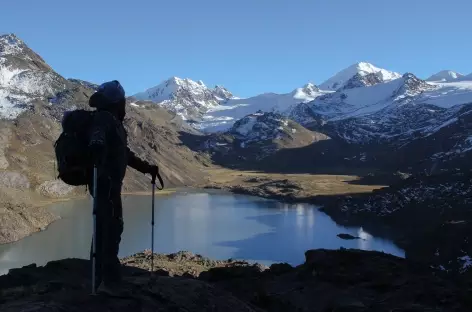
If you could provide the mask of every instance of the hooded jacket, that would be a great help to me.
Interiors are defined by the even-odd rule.
[[[136,156],[129,148],[127,143],[127,133],[123,125],[123,121],[125,116],[125,107],[126,101],[124,98],[120,101],[116,103],[108,104],[101,93],[97,92],[91,96],[89,103],[91,107],[96,107],[97,109],[95,113],[90,135],[90,145],[101,145],[103,152],[101,166],[102,171],[109,176],[112,182],[119,183],[120,188],[125,176],[127,165],[143,173],[148,173],[150,165]]]

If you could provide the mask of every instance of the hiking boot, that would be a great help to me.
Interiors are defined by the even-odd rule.
[[[97,290],[98,295],[99,294],[103,294],[114,297],[127,297],[131,296],[131,292],[128,290],[122,288],[120,284],[110,283],[106,283],[102,282],[99,286]]]

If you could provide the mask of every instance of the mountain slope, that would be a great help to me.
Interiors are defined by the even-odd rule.
[[[383,69],[377,67],[369,63],[364,62],[360,62],[353,65],[339,72],[329,79],[322,83],[319,87],[322,90],[329,90],[334,91],[344,87],[347,82],[356,75],[365,76],[369,74],[375,74],[381,82],[387,82],[401,77],[400,74]]]
[[[0,36],[0,118],[4,118],[13,119],[33,106],[33,102],[39,100],[43,100],[68,87],[70,87],[70,83],[51,69],[38,54],[33,51],[21,40],[13,34]]]
[[[7,35],[0,38],[2,79],[0,85],[0,132],[0,243],[17,240],[44,227],[56,217],[36,206],[38,202],[43,202],[48,198],[69,197],[79,194],[83,196],[86,191],[82,188],[73,188],[58,181],[53,146],[61,131],[60,121],[65,111],[79,108],[88,109],[88,99],[95,91],[96,86],[87,82],[72,79],[68,81],[52,70],[38,55],[28,48],[26,44],[13,35]],[[202,180],[204,176],[200,169],[205,160],[185,146],[181,140],[182,133],[196,133],[176,115],[149,102],[142,102],[139,108],[129,105],[125,125],[128,131],[130,148],[143,158],[159,165],[167,187],[189,185]],[[123,191],[146,191],[150,189],[150,178],[129,168],[123,187]],[[16,196],[20,190],[23,196]]]
[[[460,81],[472,81],[472,73],[470,74],[465,76],[458,79]]]
[[[429,77],[426,81],[439,82],[451,82],[460,79],[460,78],[464,77],[464,75],[460,73],[454,71],[448,70],[443,70]]]

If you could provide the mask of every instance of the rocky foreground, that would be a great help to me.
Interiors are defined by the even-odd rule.
[[[233,260],[215,261],[185,252],[168,255],[155,255],[155,276],[151,279],[149,270],[151,253],[142,253],[122,259],[125,288],[131,293],[129,297],[115,298],[100,295],[90,296],[90,261],[75,259],[69,259],[52,262],[43,267],[32,266],[11,270],[8,275],[0,276],[0,310],[5,312],[16,311],[223,311],[399,311],[472,311],[472,289],[462,288],[439,276],[440,272],[416,266],[403,259],[381,253],[355,250],[310,250],[305,253],[306,262],[296,268],[286,264],[274,264],[269,268],[256,264]]]

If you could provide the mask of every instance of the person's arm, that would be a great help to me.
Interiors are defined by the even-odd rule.
[[[138,171],[144,174],[149,173],[150,173],[150,169],[151,165],[148,162],[144,161],[138,157],[136,155],[133,151],[131,151],[129,147],[127,147],[128,159],[128,166],[129,166]]]
[[[134,152],[132,152],[127,146],[128,160],[128,166],[129,166],[139,171],[144,174],[148,173],[151,174],[152,178],[152,183],[154,184],[157,178],[161,184],[161,188],[158,187],[159,190],[162,190],[164,187],[164,183],[162,178],[159,173],[159,167],[156,165],[152,165],[136,156]]]

